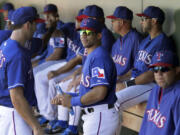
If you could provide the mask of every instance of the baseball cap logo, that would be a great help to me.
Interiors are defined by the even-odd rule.
[[[86,19],[83,21],[83,26],[87,26],[87,25],[89,21],[90,20]]]
[[[158,52],[157,55],[157,61],[161,61],[161,59],[163,55],[163,53]]]

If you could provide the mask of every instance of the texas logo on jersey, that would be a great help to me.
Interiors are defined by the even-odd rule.
[[[147,116],[148,121],[152,122],[159,128],[163,128],[166,120],[166,117],[162,115],[160,111],[156,109],[149,109],[151,110],[147,110],[146,112],[148,116],[148,118]]]
[[[152,55],[148,53],[148,52],[144,50],[140,50],[138,53],[138,59],[136,60],[141,61],[142,61],[146,64],[149,65],[151,63]]]
[[[2,52],[2,50],[0,50],[0,69],[2,67],[4,62],[5,62],[5,58]]]
[[[125,66],[127,59],[128,58],[124,57],[121,55],[115,54],[117,55],[115,55],[112,57],[114,62],[121,65],[121,66]]]
[[[102,78],[106,78],[105,77],[104,69],[98,68],[100,67],[96,67],[92,69],[92,77]]]

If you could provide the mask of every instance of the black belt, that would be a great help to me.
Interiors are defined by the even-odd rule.
[[[88,108],[87,109],[88,113],[90,113],[94,112],[94,108],[90,107]],[[110,109],[114,107],[114,104],[108,104],[108,109]],[[83,115],[87,114],[85,110],[83,109],[82,108],[82,113]]]

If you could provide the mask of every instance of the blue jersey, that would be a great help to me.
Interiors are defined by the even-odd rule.
[[[3,41],[7,40],[10,36],[12,32],[11,30],[0,30],[0,45],[1,45]]]
[[[149,97],[149,98],[144,116],[143,122],[140,130],[139,135],[180,135],[180,90],[180,80],[173,85],[167,88],[162,90],[162,97],[160,92],[161,88],[158,86],[154,87]]]
[[[0,48],[0,76],[1,74],[0,81],[0,105],[6,106],[9,107],[13,107],[10,97],[10,90],[17,87],[23,87],[23,90],[24,96],[30,105],[36,105],[37,102],[36,99],[34,91],[34,81],[32,69],[30,53],[29,52],[27,49],[22,47],[18,42],[14,40],[9,39],[3,43]]]
[[[67,23],[62,26],[60,30],[63,31],[63,32],[65,36],[66,38],[67,36],[67,54],[66,59],[67,61],[71,60],[71,59],[76,57],[80,50],[82,50],[84,48],[80,40],[80,35],[75,29],[75,24],[73,23]]]
[[[112,47],[113,43],[114,45],[115,39],[111,31],[107,29],[107,28],[104,24],[104,27],[101,33],[102,35],[101,41],[102,47],[103,47],[109,52],[111,52]]]
[[[151,62],[152,56],[154,56],[155,52],[162,50],[173,50],[173,46],[172,46],[173,44],[171,43],[169,38],[163,33],[159,34],[158,36],[151,40],[149,36],[142,41],[139,48],[138,52],[135,59],[134,65],[134,69],[132,71],[132,77],[134,77],[134,78],[147,71],[148,71],[148,67]]]
[[[88,55],[86,60],[83,66],[82,73],[81,81],[80,85],[79,94],[81,96],[85,95],[87,92],[91,91],[92,88],[97,86],[101,86],[104,85],[108,87],[108,90],[107,95],[104,100],[98,102],[94,104],[88,105],[91,106],[102,104],[114,104],[114,103],[116,100],[115,92],[116,82],[116,70],[115,65],[112,59],[107,51],[101,47],[98,47],[92,52]],[[85,107],[87,106],[82,106]]]
[[[117,75],[123,75],[129,71],[129,70],[133,68],[134,60],[138,50],[139,45],[142,39],[142,37],[135,29],[131,29],[126,35],[122,37],[120,36],[114,44],[112,48],[111,55],[116,66],[117,71]]]

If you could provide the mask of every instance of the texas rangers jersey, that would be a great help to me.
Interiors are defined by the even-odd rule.
[[[1,105],[9,107],[13,107],[10,97],[10,90],[17,87],[23,87],[24,91],[24,95],[30,105],[36,105],[37,102],[36,99],[34,91],[34,81],[32,69],[30,53],[29,52],[27,49],[22,47],[18,42],[14,40],[9,39],[3,43],[0,48],[0,76],[1,74],[0,81],[0,105]]]
[[[100,101],[97,103],[89,105],[90,106],[92,106],[102,104],[114,104],[114,103],[116,100],[115,92],[116,80],[116,69],[113,61],[108,52],[102,47],[99,47],[97,48],[87,56],[86,60],[83,66],[82,73],[81,82],[80,84],[79,95],[82,96],[86,94],[88,92],[94,87],[102,85],[104,85],[108,87],[108,90],[107,95],[104,100]],[[82,106],[85,107],[87,106]]]
[[[142,37],[135,29],[131,29],[126,35],[122,37],[120,36],[114,44],[112,48],[111,55],[116,66],[117,71],[117,75],[122,75],[126,73],[131,69],[132,69],[134,62],[135,57],[138,51],[138,48],[140,43],[142,39]]]
[[[67,36],[67,53],[66,60],[68,61],[72,59],[73,58],[75,58],[81,49],[84,48],[80,40],[80,34],[76,31],[75,26],[75,24],[73,23],[67,23],[63,25],[60,30],[63,31],[63,32],[65,36],[66,38]]]
[[[44,23],[37,23],[36,27],[36,31],[34,32],[33,37],[38,38],[42,38],[42,36],[46,33],[47,29],[46,28],[46,24]]]
[[[159,86],[155,86],[150,94],[146,109],[144,116],[143,122],[140,130],[139,135],[180,135],[180,80],[173,85],[165,89],[161,89]],[[160,96],[161,94],[160,90],[162,90],[162,96]]]
[[[147,71],[148,71],[148,67],[151,63],[152,55],[153,57],[156,51],[165,50],[170,50],[168,49],[172,50],[173,49],[173,45],[170,41],[168,37],[163,33],[162,33],[160,34],[156,37],[151,40],[150,36],[149,36],[142,41],[139,48],[138,52],[135,59],[134,65],[134,69],[132,71],[132,77],[134,77],[134,78]]]

